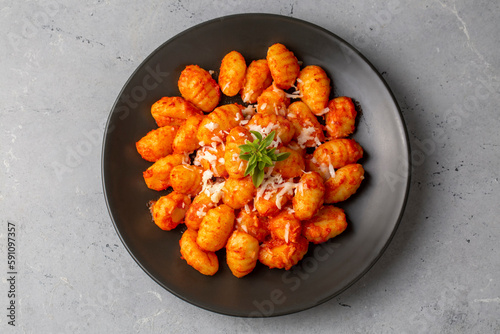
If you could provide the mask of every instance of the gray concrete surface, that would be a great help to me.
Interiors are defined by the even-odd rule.
[[[428,333],[500,333],[499,177],[500,157],[499,113],[500,35],[500,6],[498,1],[410,1],[406,0],[378,1],[236,1],[207,0],[195,1],[59,1],[0,1],[0,214],[2,225],[0,232],[0,333]],[[137,266],[116,235],[104,203],[100,175],[100,160],[103,125],[122,85],[145,57],[164,41],[185,29],[218,16],[249,12],[269,12],[307,20],[334,32],[358,48],[384,76],[402,108],[410,136],[414,161],[411,190],[405,215],[392,243],[377,264],[345,293],[314,309],[278,318],[250,320],[223,316],[194,307],[162,289]],[[8,317],[7,230],[9,222],[16,227],[17,282],[16,289],[16,327],[8,326]],[[68,157],[85,142],[85,148],[76,160]]]

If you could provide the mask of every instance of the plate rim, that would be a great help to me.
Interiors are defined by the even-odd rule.
[[[411,149],[409,135],[402,111],[392,91],[386,81],[372,63],[359,51],[350,43],[331,31],[316,24],[305,20],[284,15],[265,13],[238,13],[219,17],[204,21],[188,28],[174,35],[154,49],[135,69],[130,75],[119,92],[115,101],[110,109],[105,126],[101,148],[101,182],[107,210],[113,224],[115,231],[125,248],[136,263],[150,278],[173,295],[199,308],[219,314],[240,318],[267,318],[283,316],[307,310],[318,306],[343,293],[362,278],[379,260],[391,243],[398,229],[404,214],[408,200],[411,185],[412,167]],[[392,101],[396,108],[399,117],[398,120],[403,131],[408,164],[406,169],[407,177],[404,195],[394,227],[384,245],[366,268],[347,284],[337,292],[321,299],[315,303],[305,307],[299,307],[288,311],[278,312],[268,315],[263,314],[259,316],[233,314],[212,309],[195,301],[191,300],[176,292],[164,284],[151,274],[137,258],[124,240],[122,235],[119,230],[111,209],[106,189],[105,168],[105,156],[106,144],[108,136],[112,131],[109,130],[111,119],[123,93],[130,82],[135,76],[147,63],[152,57],[173,40],[177,39],[192,31],[202,29],[204,26],[230,19],[234,19],[239,17],[252,18],[264,18],[280,20],[302,24],[331,36],[341,42],[364,61],[377,76],[383,84]]]

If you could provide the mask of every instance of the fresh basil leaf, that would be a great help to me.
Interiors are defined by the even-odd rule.
[[[260,149],[264,149],[268,147],[273,142],[275,135],[276,132],[274,130],[260,143],[259,148]]]
[[[247,153],[252,152],[254,148],[249,144],[244,144],[239,146],[241,152]]]
[[[255,165],[251,166],[253,165],[248,164],[245,171],[244,176],[246,177],[248,175],[253,173],[254,171],[254,169]]]
[[[255,137],[260,141],[262,140],[262,136],[259,132],[255,131],[249,131],[253,134],[254,134]]]
[[[240,152],[239,158],[243,160],[248,161],[250,159],[251,155],[252,154],[241,154]]]
[[[288,152],[284,152],[286,153],[281,153],[277,154],[275,162],[276,161],[282,161],[286,159],[290,156],[290,153]]]
[[[252,176],[252,180],[255,187],[259,187],[261,184],[264,178],[264,174],[265,175],[263,170],[258,169]]]
[[[265,164],[270,165],[272,166],[273,164],[273,162],[269,156],[265,155],[264,155],[262,160]]]

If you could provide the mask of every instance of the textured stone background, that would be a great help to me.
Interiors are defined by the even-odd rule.
[[[0,1],[0,215],[3,226],[0,231],[0,310],[7,308],[6,257],[6,228],[9,221],[18,225],[18,325],[14,330],[7,325],[6,311],[0,312],[0,333],[232,333],[489,333],[500,332],[499,180],[500,150],[499,122],[500,10],[498,1],[410,1],[406,0],[378,1],[236,1],[207,0],[193,1],[75,1]],[[137,266],[120,241],[112,225],[103,198],[100,174],[100,161],[103,124],[120,89],[137,66],[160,44],[185,29],[221,15],[261,11],[304,19],[332,31],[357,47],[385,77],[401,106],[410,136],[414,160],[410,197],[402,223],[385,254],[367,274],[343,294],[313,309],[285,317],[251,320],[222,316],[194,307],[162,289]],[[85,142],[87,150],[77,160],[67,158]],[[54,167],[68,165],[62,172]]]

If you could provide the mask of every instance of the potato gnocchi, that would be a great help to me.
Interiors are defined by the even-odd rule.
[[[344,201],[356,193],[362,184],[366,172],[358,161],[363,157],[363,147],[353,139],[348,137],[355,131],[356,109],[351,98],[344,96],[331,98],[332,82],[325,70],[317,65],[302,66],[296,55],[283,44],[277,43],[268,48],[264,58],[249,62],[236,49],[222,56],[217,81],[213,77],[213,72],[196,65],[186,65],[177,82],[180,96],[163,97],[152,105],[151,113],[158,126],[136,142],[136,149],[143,159],[154,163],[142,173],[147,187],[156,191],[174,190],[149,204],[153,222],[163,230],[172,230],[183,224],[185,229],[179,242],[181,258],[202,275],[215,275],[220,267],[218,253],[226,252],[226,264],[234,276],[240,278],[250,274],[257,265],[289,270],[306,256],[310,244],[322,243],[342,233],[348,225],[344,210],[331,204]],[[252,161],[240,154],[247,152],[243,145],[261,140],[273,132],[275,136],[266,149],[278,154],[287,153],[283,160],[259,168],[264,175],[257,184],[246,168],[252,168]],[[226,97],[241,99],[239,103],[224,103]]]

